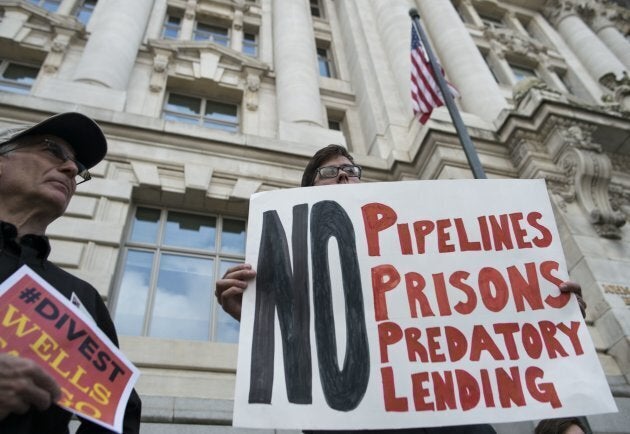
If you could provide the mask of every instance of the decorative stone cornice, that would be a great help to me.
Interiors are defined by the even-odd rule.
[[[188,20],[194,20],[194,19],[196,15],[197,5],[197,1],[195,0],[188,0],[184,11],[184,18]]]
[[[251,68],[246,68],[245,71],[246,76],[245,79],[245,100],[246,108],[251,111],[256,111],[258,108],[258,90],[260,89],[261,77],[263,71]]]
[[[242,69],[246,67],[268,71],[270,67],[265,63],[225,46],[208,41],[192,41],[180,40],[150,39],[147,44],[153,49],[160,49],[172,51],[176,58],[185,53],[189,55],[195,52],[199,53],[204,52],[212,52],[218,55],[221,59],[221,63],[228,65],[232,65],[237,69]]]
[[[161,92],[165,85],[168,77],[168,66],[172,56],[173,52],[169,50],[159,49],[154,49],[153,66],[149,86],[151,92]]]
[[[617,239],[621,237],[620,227],[625,224],[626,218],[624,214],[617,210],[613,209],[608,191],[612,173],[612,165],[610,159],[602,150],[600,145],[592,141],[592,136],[595,127],[567,119],[557,120],[551,127],[551,133],[547,141],[547,145],[558,167],[562,169],[572,184],[578,204],[587,215],[596,232],[601,236],[606,238]]]
[[[547,48],[543,44],[512,29],[506,28],[489,28],[484,31],[484,35],[490,42],[493,47],[493,51],[496,52],[515,54],[533,59],[536,59],[537,55],[547,52]]]
[[[614,171],[617,171],[625,174],[630,173],[630,155],[622,154],[613,154],[611,157],[612,167]]]
[[[557,26],[561,21],[570,16],[576,16],[579,14],[578,5],[575,0],[547,0],[542,12],[553,25]]]
[[[626,8],[620,8],[618,7],[615,14],[609,15],[609,19],[614,22],[621,34],[626,35],[630,34],[630,9]]]
[[[600,83],[612,92],[611,95],[607,95],[603,97],[604,102],[613,102],[618,105],[618,110],[623,114],[630,114],[630,78],[625,70],[621,78],[616,77],[614,73],[608,73],[601,77]]]
[[[56,28],[56,34],[51,42],[50,51],[43,64],[43,68],[46,73],[55,73],[60,66],[64,58],[70,43],[77,33],[77,31],[63,28]]]
[[[540,155],[545,153],[545,149],[541,145],[541,138],[539,134],[530,131],[518,130],[508,141],[508,147],[510,151],[510,156],[513,164],[519,172],[519,175],[523,175],[525,168],[532,159]]]
[[[626,188],[620,185],[611,185],[609,190],[610,192],[611,203],[614,209],[617,209],[624,213],[626,220],[630,219],[630,191]]]
[[[523,101],[526,96],[531,93],[540,93],[545,99],[558,100],[562,100],[563,98],[562,93],[556,89],[553,88],[540,78],[534,77],[530,77],[522,80],[513,87],[513,99],[517,106]]]

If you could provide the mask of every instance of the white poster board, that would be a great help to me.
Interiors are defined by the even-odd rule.
[[[617,410],[574,296],[561,295],[556,285],[569,278],[544,180],[444,180],[326,186],[261,193],[251,197],[246,259],[258,272],[243,297],[234,415],[234,426],[285,429],[386,429],[503,422],[613,412]]]

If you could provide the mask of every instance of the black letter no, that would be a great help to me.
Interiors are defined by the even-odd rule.
[[[305,203],[293,207],[293,220],[292,243],[294,268],[292,273],[290,257],[284,229],[276,211],[266,211],[263,216],[262,234],[257,267],[257,285],[251,362],[249,402],[271,404],[274,369],[274,329],[275,311],[277,307],[282,340],[287,396],[290,403],[310,404],[312,400],[312,373],[309,330],[310,315],[308,288],[307,221],[308,207]]]
[[[352,410],[360,403],[365,393],[369,378],[369,352],[365,321],[364,307],[359,266],[357,256],[353,225],[345,211],[335,201],[323,201],[315,204],[312,209],[310,226],[315,330],[320,375],[325,399],[331,408],[342,411]],[[345,303],[346,333],[346,350],[343,365],[343,369],[339,369],[332,301],[328,249],[328,243],[331,237],[336,237],[339,252]]]

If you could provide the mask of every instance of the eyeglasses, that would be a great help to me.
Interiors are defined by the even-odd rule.
[[[343,165],[341,166],[326,166],[318,168],[317,171],[321,178],[333,178],[337,176],[340,169],[350,177],[354,177],[361,178],[362,168],[358,165]]]
[[[88,170],[83,164],[67,153],[61,145],[50,139],[46,138],[41,141],[45,146],[41,150],[46,152],[56,160],[60,164],[64,163],[67,161],[72,161],[77,168],[77,173],[76,186],[91,179],[91,175]],[[19,143],[14,143],[5,146],[4,149],[0,150],[0,155],[3,155],[15,150],[22,148],[30,147],[31,146]]]

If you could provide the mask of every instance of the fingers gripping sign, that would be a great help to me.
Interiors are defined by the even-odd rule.
[[[242,297],[243,293],[247,287],[249,282],[256,276],[256,271],[252,269],[251,264],[243,263],[229,268],[225,273],[222,279],[216,281],[215,295],[219,303],[227,313],[237,320],[240,320]]]
[[[46,409],[60,397],[61,391],[57,382],[33,361],[3,352],[0,356],[0,420],[5,418],[10,413],[24,414],[32,407],[42,410]]]

